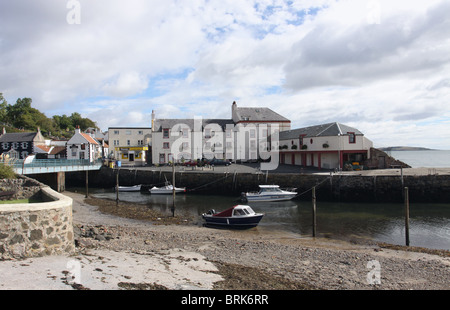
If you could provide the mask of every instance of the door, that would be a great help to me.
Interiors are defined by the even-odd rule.
[[[129,161],[132,162],[134,161],[134,155],[136,154],[132,153],[129,153]]]
[[[385,156],[379,156],[378,159],[378,168],[380,169],[384,169],[385,167]]]

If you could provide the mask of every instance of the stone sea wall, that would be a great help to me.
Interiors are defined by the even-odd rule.
[[[32,186],[38,186],[40,191],[41,198],[47,202],[24,204],[4,204],[0,205],[0,260],[15,259],[52,255],[69,254],[74,252],[75,248],[72,221],[72,199],[58,193],[46,186],[42,186],[37,182]],[[27,182],[34,183],[29,180]]]
[[[24,176],[20,176],[15,179],[0,179],[0,200],[16,200],[34,198],[41,199],[40,191],[43,184],[40,183],[30,178]]]
[[[269,173],[268,175],[259,173],[222,173],[186,171],[184,172],[176,172],[176,186],[187,187],[189,193],[196,194],[213,194],[238,196],[243,192],[257,190],[259,184],[275,184],[287,188],[296,188],[299,195],[298,199],[311,199],[311,188],[316,186],[316,193],[319,199],[326,201],[359,202],[403,202],[403,188],[409,186],[410,202],[450,202],[450,175],[435,175],[403,176],[403,182],[400,176],[380,175],[375,176],[359,175],[346,175],[340,174],[326,175],[290,173]],[[163,185],[166,179],[172,181],[172,172],[129,169],[121,169],[119,175],[119,184],[125,186],[142,184],[144,190],[154,185],[159,186]],[[89,187],[113,188],[116,183],[116,173],[113,169],[103,168],[98,172],[89,174]],[[66,178],[66,182],[71,182],[70,186],[85,186],[85,174],[75,173]]]

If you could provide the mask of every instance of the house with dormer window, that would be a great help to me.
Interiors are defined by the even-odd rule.
[[[9,158],[24,159],[29,155],[34,154],[38,152],[38,147],[45,145],[45,140],[38,127],[38,132],[29,132],[7,133],[4,132],[0,137],[0,155],[4,154],[8,154]]]

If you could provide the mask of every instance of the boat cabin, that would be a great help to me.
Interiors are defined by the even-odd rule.
[[[213,216],[218,217],[226,217],[239,216],[243,216],[254,215],[255,213],[251,207],[246,205],[237,205],[233,207],[219,213],[213,215]]]

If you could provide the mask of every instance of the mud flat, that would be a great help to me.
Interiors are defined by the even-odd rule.
[[[142,219],[135,215],[130,218],[98,211],[106,206],[116,205],[114,201],[85,200],[84,195],[66,192],[74,200],[73,207],[74,231],[79,229],[77,240],[78,254],[68,257],[63,256],[35,258],[22,261],[0,261],[0,289],[161,289],[178,290],[183,289],[252,290],[448,290],[450,281],[450,256],[448,251],[417,252],[375,244],[357,244],[341,241],[307,238],[282,232],[269,232],[259,228],[241,231],[223,230],[207,228],[188,218],[177,218],[175,223],[165,215],[153,215],[146,219]],[[137,206],[125,204],[118,208],[132,208]],[[73,280],[79,275],[78,283]]]

